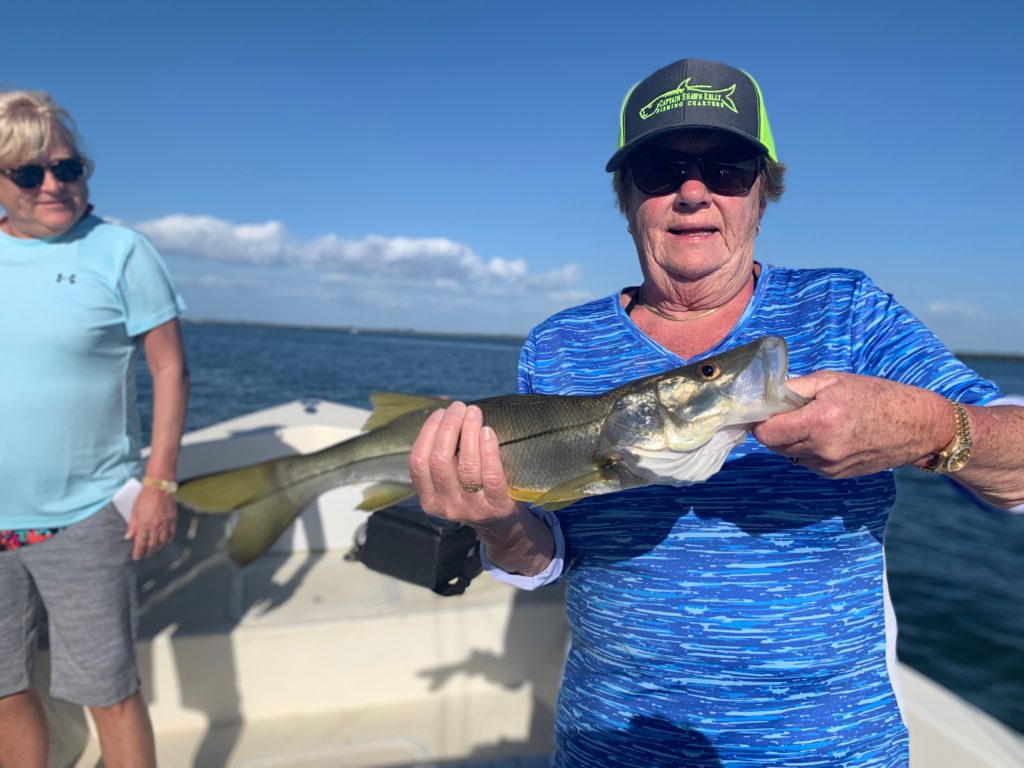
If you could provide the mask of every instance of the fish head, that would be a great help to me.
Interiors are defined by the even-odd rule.
[[[752,342],[661,375],[654,388],[658,402],[666,418],[664,425],[666,448],[677,451],[688,451],[703,445],[719,431],[729,427],[746,426],[804,405],[808,401],[785,387],[788,363],[786,340],[776,336],[766,336]]]
[[[782,338],[769,336],[695,363],[633,382],[609,393],[614,398],[601,432],[601,446],[596,458],[604,462],[622,462],[631,474],[650,483],[680,485],[703,481],[719,470],[733,448],[744,441],[752,425],[773,415],[798,408],[809,402],[785,387],[788,361],[786,343]]]
[[[809,402],[785,386],[788,364],[786,343],[782,338],[769,336],[698,362],[641,380],[615,391],[617,398],[602,429],[603,456],[621,461],[632,474],[651,483],[685,485],[707,479],[720,468],[733,448],[743,442],[752,424],[776,414],[796,409]]]

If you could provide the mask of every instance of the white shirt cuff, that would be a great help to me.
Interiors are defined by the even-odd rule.
[[[999,406],[1003,405],[1024,406],[1024,395],[1007,395],[983,404],[986,406]]]
[[[536,517],[546,523],[550,529],[555,543],[555,551],[553,559],[545,569],[536,575],[530,576],[509,573],[492,563],[487,556],[485,546],[481,540],[480,553],[482,566],[489,576],[499,582],[509,584],[520,589],[530,591],[553,583],[562,575],[564,562],[565,542],[558,518],[553,512],[531,507],[530,511]]]

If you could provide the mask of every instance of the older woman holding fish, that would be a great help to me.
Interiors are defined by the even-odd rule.
[[[908,465],[947,474],[992,505],[1009,509],[1024,504],[1024,409],[1007,404],[996,387],[963,365],[921,323],[862,273],[845,269],[796,270],[756,262],[753,249],[766,204],[782,195],[784,166],[778,161],[760,90],[749,74],[722,64],[686,58],[655,72],[631,89],[621,109],[619,146],[607,166],[640,258],[642,284],[558,314],[533,329],[521,353],[519,391],[552,395],[591,395],[709,356],[715,362],[685,369],[709,382],[735,374],[719,358],[724,351],[769,335],[787,340],[791,389],[802,396],[753,426],[753,435],[734,447],[720,471],[698,484],[669,453],[679,451],[669,434],[634,452],[631,473],[662,473],[658,482],[591,497],[595,474],[562,484],[559,499],[522,493],[508,482],[500,434],[478,407],[455,403],[430,415],[409,454],[411,480],[426,512],[471,524],[480,533],[492,575],[527,589],[565,578],[573,639],[558,705],[556,766],[718,766],[849,765],[892,768],[908,766],[908,739],[891,681],[896,630],[885,584],[882,536],[895,491],[891,468]],[[729,391],[697,389],[670,422],[708,420],[728,406]],[[636,422],[649,417],[647,406],[625,414]]]
[[[87,180],[92,165],[80,149],[70,116],[44,92],[13,91],[0,94],[0,229],[0,356],[4,369],[0,382],[0,691],[0,765],[22,768],[47,765],[48,734],[44,710],[30,686],[37,642],[37,622],[45,610],[49,627],[50,689],[55,696],[90,708],[106,765],[155,766],[154,738],[135,663],[135,560],[151,555],[170,541],[175,532],[174,475],[187,398],[188,378],[176,317],[184,307],[159,256],[142,236],[92,215]],[[143,470],[134,385],[136,359],[143,350],[153,379],[152,442],[141,485],[134,479]]]

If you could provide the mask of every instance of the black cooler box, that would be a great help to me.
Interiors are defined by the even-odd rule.
[[[347,558],[359,561],[371,569],[411,583],[426,587],[439,594],[447,596],[461,594],[481,569],[478,537],[474,530],[468,526],[433,517],[423,512],[413,499],[371,514],[364,527],[357,533],[355,545]]]

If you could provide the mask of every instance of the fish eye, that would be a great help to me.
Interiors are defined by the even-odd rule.
[[[721,370],[717,364],[711,363],[705,363],[698,366],[697,373],[698,378],[704,381],[710,381],[720,376]]]

